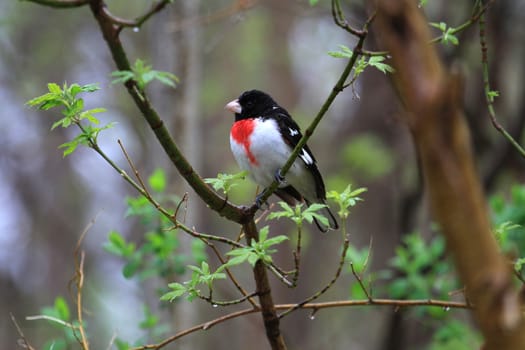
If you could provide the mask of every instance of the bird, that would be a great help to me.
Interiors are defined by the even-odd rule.
[[[248,172],[253,181],[263,188],[268,188],[276,178],[280,184],[274,193],[289,205],[305,202],[307,206],[314,203],[326,204],[326,193],[324,181],[318,168],[316,160],[308,145],[304,145],[285,177],[281,176],[281,169],[288,159],[302,136],[300,128],[287,111],[282,107],[268,94],[259,90],[251,90],[243,92],[238,98],[226,104],[225,109],[234,113],[235,119],[230,131],[230,144],[233,155],[240,168]],[[338,224],[329,207],[325,206],[319,213],[328,219],[328,226],[314,218],[316,224],[321,232],[338,229]]]

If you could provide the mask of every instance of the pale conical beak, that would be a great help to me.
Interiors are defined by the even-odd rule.
[[[242,108],[238,101],[238,99],[236,99],[226,104],[225,109],[237,114],[239,114],[242,112]]]

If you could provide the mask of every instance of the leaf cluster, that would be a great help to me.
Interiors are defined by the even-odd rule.
[[[138,244],[134,242],[127,242],[123,235],[115,231],[111,231],[108,236],[108,241],[104,243],[104,249],[108,252],[123,259],[125,263],[122,272],[123,276],[127,278],[137,277],[141,281],[157,276],[168,278],[185,273],[186,269],[186,264],[192,261],[200,262],[207,259],[204,242],[193,238],[191,245],[191,257],[179,253],[180,243],[177,230],[171,227],[171,223],[165,216],[160,214],[150,202],[144,196],[140,196],[127,198],[127,215],[138,219],[146,229],[143,235],[144,240]],[[181,200],[176,196],[166,195],[166,174],[161,168],[155,170],[147,180],[149,185],[165,203],[175,205]]]
[[[251,246],[233,249],[226,254],[231,257],[225,266],[231,267],[232,266],[239,265],[247,261],[252,267],[255,266],[256,262],[260,260],[267,265],[273,263],[272,254],[278,251],[271,247],[289,239],[284,235],[279,235],[268,239],[269,231],[269,227],[266,226],[260,229],[258,241],[252,240],[250,245]]]
[[[348,185],[342,192],[332,191],[327,192],[327,198],[331,199],[337,203],[339,207],[338,214],[344,221],[349,216],[350,212],[350,208],[354,207],[359,201],[362,201],[361,194],[368,190],[365,188],[358,188],[352,191],[351,185]]]
[[[78,321],[73,319],[72,320],[70,308],[64,297],[59,296],[55,298],[53,305],[42,307],[40,311],[43,316],[47,317],[50,324],[62,331],[62,335],[53,337],[46,342],[42,348],[45,350],[64,350],[77,343],[75,332],[71,327],[78,327]]]
[[[304,205],[301,203],[292,208],[288,203],[281,201],[277,204],[279,204],[283,210],[279,211],[274,211],[267,216],[268,220],[283,218],[287,218],[291,220],[299,227],[301,227],[303,222],[306,221],[311,224],[315,218],[317,220],[322,224],[328,226],[328,219],[323,215],[317,212],[320,210],[328,206],[327,205],[318,203],[314,203],[309,206],[303,210]]]
[[[142,59],[137,59],[131,68],[131,70],[125,70],[115,71],[110,74],[115,79],[111,82],[114,84],[119,83],[125,83],[131,80],[134,80],[140,90],[144,90],[147,85],[155,79],[165,85],[175,88],[179,81],[178,77],[170,72],[154,70],[151,65],[146,64]]]
[[[386,58],[384,55],[373,55],[375,56],[366,57],[362,56],[358,59],[354,68],[353,69],[354,80],[369,66],[373,67],[385,74],[395,72],[393,67],[384,62]],[[339,45],[340,51],[329,51],[328,54],[333,57],[338,58],[342,58],[349,59],[353,57],[354,53],[351,49],[344,45]]]
[[[101,123],[94,115],[106,111],[104,108],[97,108],[84,110],[84,100],[78,97],[79,93],[87,92],[89,93],[99,90],[98,84],[91,84],[83,85],[73,84],[69,86],[65,82],[61,88],[58,84],[52,83],[48,83],[48,93],[39,96],[28,101],[27,105],[43,110],[48,110],[55,107],[62,107],[61,113],[63,117],[52,124],[51,131],[60,126],[65,129],[72,125],[76,125],[81,129],[81,133],[72,140],[59,146],[59,148],[66,148],[63,152],[64,157],[74,152],[79,145],[84,145],[92,147],[96,146],[97,138],[100,132],[113,126],[113,122],[103,126],[97,126]],[[88,122],[83,124],[83,121]]]
[[[206,183],[212,185],[215,191],[222,191],[226,196],[230,191],[231,189],[239,184],[238,181],[240,180],[244,180],[248,174],[248,171],[244,171],[234,174],[227,174],[219,173],[216,178],[205,178],[204,181]]]
[[[430,25],[431,26],[438,29],[442,32],[441,41],[444,44],[448,44],[459,45],[459,40],[455,34],[454,34],[456,30],[452,27],[448,27],[446,23],[444,22],[431,22]]]
[[[202,285],[207,286],[211,293],[213,281],[220,279],[226,279],[226,274],[220,271],[224,270],[224,266],[219,267],[215,272],[211,272],[209,265],[206,261],[202,261],[200,267],[191,265],[187,267],[192,270],[192,275],[191,280],[183,283],[176,282],[168,284],[170,291],[161,296],[161,300],[172,301],[186,294],[187,301],[191,301],[196,298],[202,296],[199,286]]]

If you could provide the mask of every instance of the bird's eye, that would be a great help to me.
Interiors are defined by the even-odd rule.
[[[254,103],[254,102],[250,100],[251,101],[247,101],[246,103],[246,107],[250,108],[253,107]]]

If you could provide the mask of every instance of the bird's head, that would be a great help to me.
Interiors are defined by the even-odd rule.
[[[234,113],[237,121],[238,120],[253,118],[256,118],[273,109],[279,107],[272,97],[262,91],[256,90],[250,90],[243,93],[236,99],[228,103],[224,108]]]

